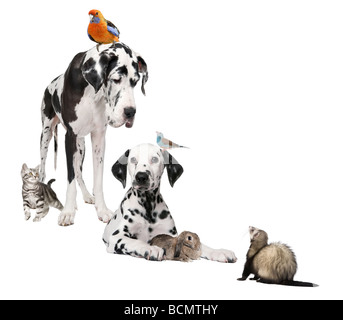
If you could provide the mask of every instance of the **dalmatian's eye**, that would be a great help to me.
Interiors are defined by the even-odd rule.
[[[131,163],[136,164],[138,163],[137,159],[134,157],[133,156],[130,160]]]
[[[151,159],[151,163],[158,163],[159,160],[158,157],[152,157]]]

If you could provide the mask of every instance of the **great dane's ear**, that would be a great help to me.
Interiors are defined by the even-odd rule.
[[[126,186],[127,170],[128,158],[130,151],[130,149],[128,149],[116,162],[112,167],[112,173],[116,179],[118,179],[122,184],[124,189]]]
[[[141,90],[144,95],[145,95],[145,90],[144,86],[147,81],[148,81],[148,74],[147,65],[143,58],[139,55],[137,55],[138,65],[138,72],[142,74],[142,79]]]
[[[101,87],[105,82],[106,85],[108,75],[112,69],[116,66],[118,58],[117,56],[113,54],[111,55],[104,51],[100,53],[98,61],[92,58],[90,58],[84,62],[81,68],[82,73],[87,82],[91,84],[94,88],[96,93],[98,92]]]
[[[167,170],[168,177],[170,185],[173,187],[175,182],[177,181],[182,174],[183,172],[183,168],[171,154],[165,150],[162,152],[164,159],[164,164]]]

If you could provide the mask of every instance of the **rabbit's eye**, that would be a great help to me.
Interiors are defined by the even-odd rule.
[[[191,236],[188,236],[188,239],[189,241],[193,239],[192,238]]]

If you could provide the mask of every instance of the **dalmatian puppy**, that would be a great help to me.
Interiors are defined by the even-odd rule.
[[[174,221],[166,204],[160,192],[160,186],[161,178],[165,168],[166,168],[170,184],[173,188],[175,182],[179,179],[183,172],[182,166],[166,150],[162,151],[159,147],[149,144],[144,144],[136,146],[132,149],[125,152],[112,167],[112,173],[122,184],[125,189],[128,170],[132,180],[132,185],[127,192],[118,209],[106,227],[103,236],[103,240],[107,248],[108,253],[126,254],[137,257],[142,257],[151,260],[162,260],[164,256],[164,250],[156,246],[151,246],[149,243],[153,237],[159,234],[167,234],[173,236],[177,236],[177,230]],[[236,255],[231,251],[223,249],[213,249],[203,244],[201,258],[224,262],[236,262]]]
[[[53,135],[55,136],[55,166],[56,168],[57,136],[57,126],[60,122],[66,130],[65,143],[68,177],[66,203],[59,217],[58,225],[67,226],[73,224],[76,208],[76,180],[81,188],[84,201],[95,205],[99,221],[108,222],[114,213],[106,207],[103,194],[103,173],[106,129],[108,125],[115,128],[125,125],[128,129],[133,126],[136,109],[134,97],[134,88],[142,76],[142,91],[145,95],[144,85],[148,78],[147,66],[143,58],[134,52],[126,45],[120,42],[101,46],[99,50],[95,47],[85,52],[81,52],[74,57],[65,73],[54,79],[46,89],[43,98],[41,111],[42,119],[42,131],[40,143],[41,164],[40,169],[40,179],[43,183],[45,176],[45,166],[49,143]],[[82,175],[82,166],[85,154],[85,144],[84,137],[89,134],[91,135],[93,158],[93,190],[94,196],[87,190]]]

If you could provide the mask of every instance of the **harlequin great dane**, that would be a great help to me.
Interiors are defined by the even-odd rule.
[[[112,174],[123,184],[124,189],[126,185],[127,169],[132,179],[132,186],[127,192],[117,211],[107,225],[104,232],[103,240],[107,247],[107,252],[112,253],[125,254],[138,257],[142,257],[152,260],[162,260],[164,255],[164,250],[156,246],[150,246],[149,243],[152,238],[159,234],[168,234],[173,236],[177,235],[177,232],[174,221],[165,202],[164,201],[160,192],[160,183],[164,168],[166,168],[170,184],[173,188],[174,184],[183,173],[183,168],[167,151],[163,151],[156,146],[149,144],[143,144],[125,152],[112,167]],[[231,251],[223,249],[212,249],[202,244],[202,258],[223,262],[236,262],[235,254]]]
[[[136,54],[127,46],[122,43],[116,43],[107,45],[101,45],[98,52],[96,47],[78,54],[74,57],[65,73],[54,79],[45,91],[41,109],[43,130],[41,135],[40,148],[41,157],[40,176],[42,182],[45,178],[45,165],[49,143],[54,132],[55,136],[55,166],[56,164],[56,145],[57,126],[60,122],[66,128],[65,145],[67,162],[68,180],[66,203],[59,217],[58,224],[65,226],[73,224],[76,207],[76,179],[80,186],[84,201],[88,203],[95,203],[98,218],[104,222],[108,222],[113,215],[104,202],[103,189],[103,173],[105,142],[105,135],[108,124],[116,128],[125,124],[128,128],[132,127],[136,110],[133,91],[142,73],[142,91],[145,95],[144,86],[148,78],[147,66],[144,60],[140,55]],[[94,197],[88,192],[82,177],[82,168],[85,152],[84,136],[91,134],[93,157],[93,189]]]

